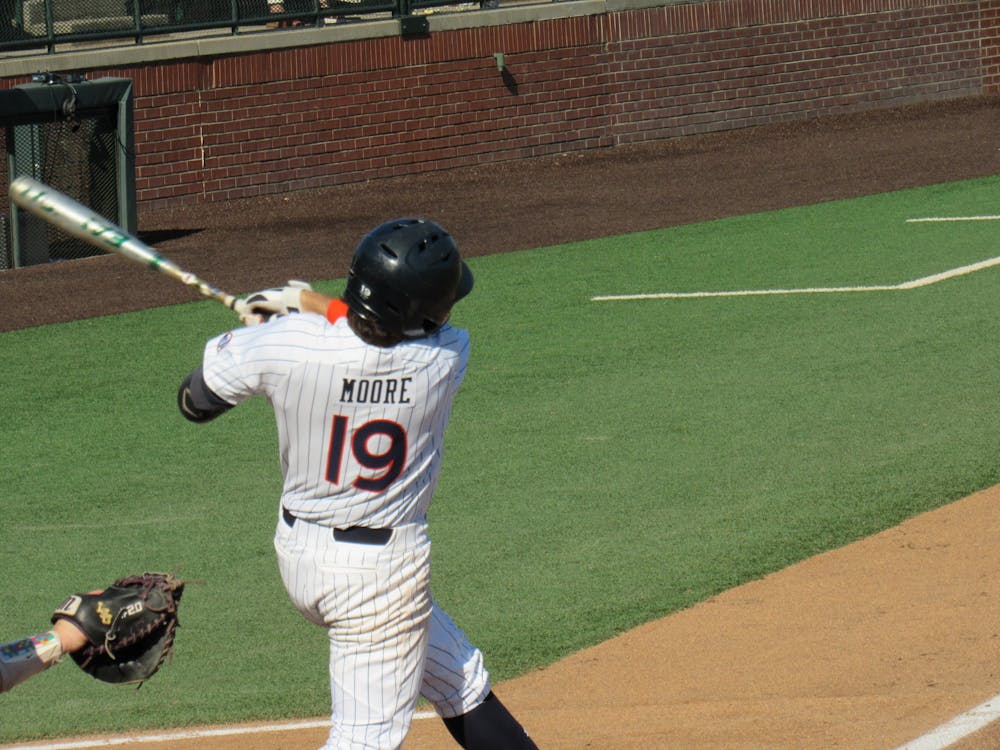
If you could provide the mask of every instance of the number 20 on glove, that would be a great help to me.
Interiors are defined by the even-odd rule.
[[[72,595],[53,613],[52,622],[65,618],[78,627],[88,638],[88,644],[70,655],[80,668],[95,678],[110,683],[142,683],[156,673],[173,650],[179,603],[185,583],[171,574],[147,572],[119,579],[106,589],[97,593]]]

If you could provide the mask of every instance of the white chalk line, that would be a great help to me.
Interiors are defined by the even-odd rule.
[[[938,222],[950,222],[973,221],[991,221],[1000,220],[1000,215],[981,215],[979,216],[945,217],[924,217],[907,219],[905,223]]]
[[[1000,257],[995,257],[939,273],[893,285],[818,287],[783,289],[683,292],[668,292],[620,295],[592,296],[591,301],[609,301],[725,297],[808,294],[827,294],[907,290],[919,288],[995,266],[1000,264]]]
[[[132,744],[179,741],[222,736],[229,736],[323,728],[329,726],[329,720],[319,720],[251,726],[236,726],[208,729],[181,730],[163,733],[39,744],[0,746],[0,750],[85,750],[89,748],[111,747]],[[897,748],[897,750],[943,750],[1000,718],[1000,694],[939,726],[930,732]],[[416,712],[414,720],[435,718],[436,714],[432,712]]]
[[[1000,717],[1000,694],[954,718],[922,736],[897,748],[897,750],[942,750],[994,722]]]
[[[0,750],[85,750],[89,748],[111,747],[124,745],[187,740],[223,736],[229,736],[323,728],[329,726],[329,720],[319,720],[252,726],[235,726],[211,729],[181,730],[163,733],[39,744],[0,746]],[[896,750],[943,750],[1000,718],[1000,694],[939,726],[925,735],[899,746]],[[436,714],[432,712],[416,712],[414,720],[435,718]]]
[[[0,750],[84,750],[88,748],[96,748],[159,742],[167,742],[216,737],[322,728],[331,726],[328,719],[249,726],[235,726],[215,728],[180,730],[154,734],[146,734],[83,740],[62,741],[48,744],[6,745],[0,746]],[[427,711],[414,713],[414,720],[430,719],[438,716],[433,712]]]

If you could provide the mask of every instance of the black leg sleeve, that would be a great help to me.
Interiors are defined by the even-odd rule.
[[[459,745],[466,750],[539,750],[523,728],[494,694],[490,692],[484,701],[470,712],[456,717],[443,719],[448,730]]]

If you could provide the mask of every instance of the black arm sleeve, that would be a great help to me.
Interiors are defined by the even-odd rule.
[[[234,406],[218,396],[205,384],[201,366],[185,378],[178,391],[178,406],[184,417],[193,422],[199,423],[210,421]]]

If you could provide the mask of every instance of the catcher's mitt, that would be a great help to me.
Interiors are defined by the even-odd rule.
[[[172,653],[177,620],[178,605],[185,583],[171,574],[147,572],[118,579],[104,591],[70,596],[53,614],[52,622],[65,618],[80,628],[90,643],[70,656],[85,671],[97,679],[111,683],[141,683],[156,673],[166,658]]]

